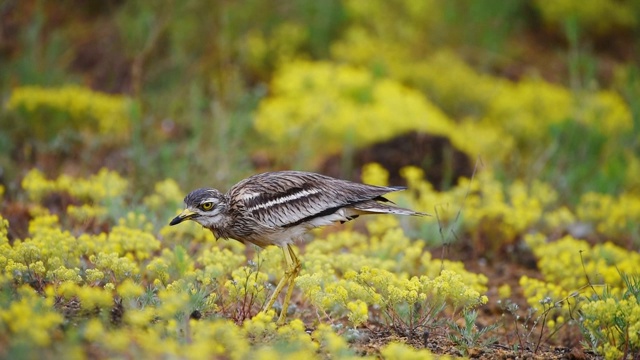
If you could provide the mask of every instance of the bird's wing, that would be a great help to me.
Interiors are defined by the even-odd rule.
[[[244,180],[237,184],[229,190],[228,195],[232,207],[240,209],[242,213],[253,218],[270,227],[290,227],[334,214],[343,208],[371,200],[388,201],[381,196],[387,193],[403,189],[399,187],[382,187],[362,184],[333,178],[319,174],[294,171],[282,171],[255,175]]]

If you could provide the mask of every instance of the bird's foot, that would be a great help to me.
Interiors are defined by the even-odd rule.
[[[279,317],[276,323],[277,326],[282,326],[286,324],[286,314],[285,312],[281,312]]]

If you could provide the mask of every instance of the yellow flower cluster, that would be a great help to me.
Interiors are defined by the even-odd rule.
[[[89,257],[89,261],[94,264],[96,268],[104,273],[110,273],[111,275],[110,279],[114,282],[120,281],[138,274],[139,270],[134,261],[127,257],[119,257],[117,253],[108,253],[100,252],[96,255],[92,255]],[[113,287],[113,284],[107,283],[108,287]]]
[[[246,247],[236,242],[213,242],[199,226],[186,231],[201,241],[194,253],[180,245],[161,246],[192,239],[164,228],[160,229],[162,241],[153,233],[154,229],[145,215],[131,212],[118,219],[107,232],[75,235],[62,229],[59,218],[41,207],[29,225],[29,238],[8,240],[8,221],[0,221],[0,266],[2,285],[7,292],[20,292],[15,286],[29,284],[39,290],[40,305],[35,305],[34,300],[5,299],[0,330],[8,332],[17,340],[9,346],[19,346],[18,341],[33,342],[45,347],[51,343],[53,332],[64,338],[60,349],[82,355],[83,342],[112,357],[123,353],[149,356],[222,356],[242,359],[250,352],[264,357],[337,356],[348,358],[355,356],[345,339],[326,325],[320,325],[310,336],[298,319],[279,329],[274,323],[274,312],[257,313],[272,289],[269,281],[277,282],[283,273],[281,250],[275,247],[257,251],[253,259],[246,259]],[[397,219],[383,216],[367,224],[371,236],[348,230],[333,233],[308,245],[301,257],[304,265],[303,276],[298,280],[303,296],[334,320],[358,326],[381,319],[409,323],[414,304],[419,302],[434,309],[423,317],[424,322],[434,321],[439,311],[447,304],[452,308],[473,307],[488,301],[481,293],[485,291],[487,280],[484,276],[467,272],[461,263],[433,261],[422,241],[409,239],[401,229]],[[24,188],[35,195],[33,201],[44,199],[48,193],[70,190],[67,180],[47,180],[35,170],[25,179]],[[80,317],[74,317],[78,336],[70,338],[57,326],[75,311],[62,309],[75,302],[79,304]],[[32,329],[7,326],[25,305],[35,310],[26,313],[27,321],[34,322],[33,317],[42,316]],[[121,325],[113,328],[104,314],[118,312],[117,306],[123,307]],[[405,347],[391,351],[407,356],[428,354]],[[217,320],[213,313],[245,321],[239,326],[228,320]],[[102,201],[102,195],[92,198],[85,197],[86,192],[74,192],[72,196],[92,201]],[[79,212],[83,205],[67,208],[67,215]],[[111,174],[113,183],[127,185],[115,174]],[[158,187],[174,188],[174,184],[165,180]],[[189,319],[196,313],[207,316],[199,321]],[[164,202],[161,198],[155,197],[147,205]],[[304,286],[304,282],[316,284],[315,288]],[[99,185],[100,178],[95,176],[92,181]],[[440,307],[429,305],[432,298]],[[377,173],[384,177],[384,171],[378,167]]]
[[[433,355],[429,350],[425,349],[417,350],[405,344],[396,342],[391,342],[381,350],[381,354],[384,359],[391,360],[437,360],[435,359],[444,360],[453,359],[452,357],[444,355]]]
[[[601,234],[609,237],[623,239],[638,233],[640,221],[640,196],[633,193],[625,193],[615,196],[590,192],[582,196],[576,210],[577,216],[580,220],[594,225],[596,230]]]
[[[69,205],[67,208],[67,214],[76,221],[82,223],[90,220],[91,219],[102,219],[108,214],[107,208],[103,206],[97,205],[82,204],[81,206]]]
[[[437,215],[423,221],[439,221],[445,225],[455,220],[467,231],[473,234],[484,234],[489,240],[492,247],[497,248],[514,240],[525,233],[535,230],[553,234],[564,232],[579,221],[587,225],[592,225],[598,234],[610,238],[620,244],[625,244],[635,239],[640,221],[640,198],[634,192],[624,193],[617,196],[591,192],[583,195],[574,210],[564,206],[558,206],[558,192],[548,184],[535,179],[528,186],[519,180],[506,185],[499,181],[490,170],[480,170],[473,179],[461,178],[456,186],[447,191],[438,192],[424,178],[424,171],[416,167],[406,167],[401,170],[401,174],[407,181],[411,193],[417,196],[408,198],[402,193],[396,195],[395,201],[401,204],[407,202],[409,207]],[[379,164],[368,164],[363,169],[363,179],[373,183],[386,184],[388,173]],[[379,222],[374,222],[369,225],[373,226]]]
[[[525,277],[520,278],[520,284],[530,306],[540,314],[548,311],[548,327],[552,329],[562,325],[566,319],[574,318],[578,310],[583,314],[582,325],[590,338],[598,334],[603,342],[594,346],[607,358],[620,358],[622,344],[632,344],[636,349],[640,348],[637,326],[640,314],[640,308],[634,296],[629,296],[629,279],[640,277],[640,253],[630,252],[609,242],[598,244],[592,246],[584,240],[578,240],[568,236],[556,241],[547,243],[544,234],[531,234],[524,238],[538,259],[538,266],[544,277],[544,281]],[[618,333],[620,327],[629,328],[631,332]],[[589,299],[585,304],[584,299]]]
[[[581,309],[584,318],[583,325],[588,334],[595,337],[601,342],[597,347],[599,353],[603,354],[606,359],[618,359],[625,358],[628,353],[634,354],[640,351],[640,303],[638,303],[637,294],[620,297],[607,297],[589,302],[583,305]]]
[[[227,248],[212,247],[204,249],[196,261],[200,266],[198,272],[200,279],[204,282],[219,279],[222,275],[231,273],[235,269],[236,269],[246,262],[246,258],[237,251],[233,251]],[[277,254],[273,254],[277,259]]]
[[[49,297],[45,298],[41,297],[36,291],[27,285],[22,285],[16,289],[15,299],[9,304],[2,304],[7,306],[0,307],[0,331],[4,332],[6,331],[13,337],[12,341],[23,346],[28,348],[33,346],[44,347],[50,345],[64,320],[63,316],[53,309],[54,299]],[[7,285],[7,281],[3,277],[2,282],[2,287],[6,289]]]
[[[334,153],[342,149],[346,143],[357,147],[388,139],[411,130],[419,130],[435,134],[449,133],[452,123],[446,116],[419,93],[389,79],[378,79],[369,71],[356,67],[325,62],[313,62],[297,61],[288,64],[281,69],[273,80],[271,88],[271,96],[261,103],[256,118],[255,127],[258,132],[274,144],[287,144],[288,148],[281,150],[306,149],[308,155]]]
[[[93,241],[100,246],[101,251],[109,253],[115,253],[119,255],[140,260],[144,260],[150,257],[154,252],[160,248],[160,243],[151,233],[137,229],[133,229],[124,226],[116,225],[106,237],[102,236],[95,237]]]
[[[87,286],[83,286],[73,282],[66,281],[55,287],[51,286],[47,287],[46,292],[48,296],[52,298],[56,297],[70,300],[76,298],[78,299],[82,308],[90,311],[97,308],[108,309],[113,305],[113,297],[111,289],[98,287]]]
[[[381,317],[390,322],[402,323],[409,327],[420,326],[413,323],[413,307],[420,302],[423,322],[434,320],[426,314],[434,315],[446,304],[455,310],[479,305],[487,302],[487,297],[480,294],[486,291],[487,278],[482,275],[469,273],[461,263],[431,259],[431,254],[423,250],[424,242],[409,240],[399,228],[396,218],[381,216],[367,223],[370,237],[348,231],[330,234],[326,240],[318,239],[307,246],[303,257],[305,266],[296,283],[319,311],[332,317],[346,316],[355,327],[363,323],[371,316]],[[383,314],[370,313],[373,308],[382,309]],[[349,252],[339,251],[348,248]]]
[[[539,241],[544,235],[527,235],[525,239],[532,249],[538,260],[538,266],[546,280],[570,292],[578,291],[588,285],[587,277],[596,288],[601,288],[601,285],[605,285],[615,293],[619,293],[624,288],[624,284],[619,274],[621,272],[629,274],[640,274],[640,270],[636,264],[640,264],[640,255],[636,252],[630,252],[609,242],[598,244],[592,246],[584,240],[578,240],[570,236],[566,236],[557,241],[546,243]]]
[[[8,238],[9,222],[6,218],[5,219],[0,216],[0,246],[9,242]]]
[[[13,89],[6,106],[7,110],[21,115],[20,121],[28,123],[33,136],[40,138],[45,138],[63,129],[74,129],[78,131],[91,131],[97,134],[106,135],[115,135],[121,138],[127,138],[130,126],[129,111],[129,100],[122,96],[105,94],[75,85],[68,85],[58,88],[46,88],[35,86],[26,86]],[[62,121],[53,121],[61,118]]]
[[[457,186],[448,191],[442,192],[435,191],[430,183],[424,180],[424,171],[416,167],[406,167],[401,170],[401,175],[407,180],[410,190],[418,196],[408,200],[413,203],[411,207],[425,211],[431,208],[438,214],[431,221],[438,220],[446,224],[456,219],[459,211],[464,215],[459,219],[466,230],[478,234],[484,234],[490,241],[490,246],[495,248],[514,241],[520,234],[543,224],[565,225],[565,211],[544,213],[556,203],[558,197],[556,191],[547,184],[539,181],[533,181],[529,186],[520,181],[515,181],[506,187],[488,170],[478,172],[473,179],[461,178]]]
[[[554,1],[536,0],[532,2],[540,12],[545,21],[555,26],[563,26],[567,18],[574,18],[585,29],[600,34],[606,34],[618,28],[633,28],[638,24],[637,19],[634,15],[634,6],[632,1],[598,0],[560,0]],[[607,14],[607,16],[602,16],[602,14]]]
[[[588,132],[620,138],[633,127],[630,107],[619,93],[610,90],[574,92],[567,88],[530,76],[516,82],[476,71],[453,52],[446,49],[423,49],[429,43],[427,28],[437,27],[438,19],[446,17],[442,9],[447,7],[436,0],[420,2],[420,6],[409,0],[391,4],[362,5],[361,1],[353,0],[347,6],[353,19],[343,38],[332,46],[332,53],[337,61],[367,69],[382,79],[397,81],[426,94],[425,101],[431,101],[448,116],[457,120],[455,124],[450,121],[443,121],[442,131],[433,133],[447,136],[456,147],[473,157],[481,156],[489,166],[500,164],[519,176],[530,169],[530,165],[548,151],[549,146],[555,139],[551,129],[580,123]],[[590,0],[586,6],[576,0],[562,0],[552,4],[542,1],[535,2],[540,9],[581,9],[594,14],[609,13],[606,9],[615,7],[617,15],[634,17],[628,1],[623,7],[613,0]],[[393,13],[402,17],[402,26],[398,27],[398,21],[382,14]],[[361,125],[355,135],[348,134],[353,138],[369,131],[369,127]],[[614,142],[606,145],[607,150],[624,151]],[[556,19],[563,19],[569,10],[562,10]],[[429,132],[417,123],[411,129]],[[417,54],[409,49],[422,48]],[[423,9],[423,14],[416,13],[417,9]],[[352,138],[343,138],[345,142]]]
[[[27,283],[34,281],[43,282],[46,278],[58,281],[72,281],[77,282],[81,280],[79,273],[80,259],[82,251],[76,238],[69,233],[61,230],[55,226],[58,220],[56,216],[35,217],[30,223],[29,230],[32,237],[24,240],[16,240],[10,245],[7,240],[0,245],[0,265],[3,269],[5,274],[17,281]]]
[[[494,100],[501,94],[510,83],[502,77],[496,77],[478,72],[466,63],[453,52],[447,49],[441,49],[435,51],[429,56],[418,62],[414,62],[412,66],[398,67],[400,78],[405,82],[410,82],[422,89],[438,104],[448,113],[476,117],[486,113]]]
[[[154,187],[154,192],[143,199],[143,204],[149,209],[153,211],[159,211],[169,209],[178,209],[180,204],[181,204],[184,196],[184,192],[180,188],[176,181],[172,179],[166,179],[163,181],[157,182]]]
[[[396,218],[389,216],[381,216],[368,222],[367,227],[371,235],[368,237],[356,232],[345,231],[337,233],[329,234],[326,240],[316,241],[307,245],[305,256],[306,271],[313,274],[325,271],[337,271],[343,274],[355,268],[361,268],[365,266],[394,272],[406,276],[413,276],[426,275],[433,277],[439,275],[442,265],[447,269],[453,270],[465,276],[465,282],[480,292],[484,292],[487,280],[485,276],[470,273],[465,271],[461,263],[448,261],[432,260],[432,255],[424,250],[424,241],[412,241],[398,228],[399,224]],[[350,252],[343,252],[347,248]]]
[[[128,181],[123,178],[116,172],[103,168],[98,173],[87,178],[78,178],[69,176],[65,174],[61,175],[55,180],[48,180],[41,171],[34,169],[30,170],[22,180],[22,188],[28,193],[29,197],[32,201],[38,202],[48,195],[55,192],[66,192],[75,198],[86,202],[108,204],[116,198],[120,197],[126,192],[128,185]],[[94,211],[101,212],[100,207]]]
[[[173,249],[164,248],[159,256],[153,257],[146,268],[147,272],[147,277],[158,287],[175,288],[195,290],[195,279],[199,277],[199,270],[195,268],[195,263],[184,248],[180,245],[175,245]],[[209,285],[211,281],[206,282],[203,280],[203,285]]]
[[[29,232],[31,237],[23,240],[15,240],[10,245],[5,236],[0,246],[0,267],[7,276],[18,282],[29,283],[35,281],[41,285],[51,282],[63,286],[86,283],[95,286],[102,284],[113,288],[113,284],[134,276],[140,272],[138,263],[150,257],[160,246],[160,242],[150,233],[120,225],[115,226],[109,234],[103,233],[95,235],[83,234],[76,238],[68,232],[60,230],[57,216],[53,215],[36,216],[30,223]],[[91,287],[83,287],[73,290],[66,290],[65,293],[78,296]]]
[[[268,358],[274,356],[354,356],[344,338],[336,330],[320,325],[310,337],[299,320],[278,329],[271,313],[258,313],[273,287],[284,273],[280,248],[271,247],[253,252],[235,241],[215,242],[210,234],[196,225],[155,229],[146,214],[130,212],[113,222],[107,232],[75,234],[64,230],[57,216],[40,207],[29,225],[29,238],[8,240],[8,222],[0,218],[0,284],[13,297],[1,299],[4,310],[21,301],[32,307],[34,301],[17,295],[26,283],[40,292],[42,314],[66,314],[60,306],[78,301],[83,317],[76,319],[78,339],[113,357],[124,353],[151,356],[199,356],[203,353],[241,359],[250,352]],[[315,308],[320,323],[325,319],[354,328],[382,322],[412,331],[445,316],[458,316],[458,311],[486,304],[487,277],[467,271],[462,263],[436,259],[426,249],[426,241],[410,239],[399,222],[412,220],[390,216],[378,216],[366,222],[367,234],[351,230],[350,225],[341,230],[320,235],[299,255],[304,265],[293,296]],[[455,221],[455,208],[445,212],[446,204],[464,204],[461,222],[468,233],[494,231],[491,240],[501,244],[530,231],[572,221],[576,216],[567,208],[554,209],[558,195],[543,182],[500,184],[490,171],[484,171],[446,192],[436,192],[424,178],[421,170],[410,166],[403,171],[415,200],[396,193],[393,201],[422,210],[438,205],[440,220]],[[537,258],[544,280],[522,278],[520,284],[532,307],[548,314],[546,326],[555,330],[576,312],[579,292],[586,284],[581,262],[595,288],[604,282],[612,295],[621,296],[624,286],[617,270],[634,275],[640,256],[608,243],[593,246],[570,237],[547,244],[546,236],[535,233],[524,237]],[[67,180],[46,180],[40,173],[31,172],[24,184],[35,202],[56,191],[67,191],[80,200],[102,202],[105,194],[121,197],[127,183],[116,174],[106,171],[91,178],[95,185],[118,189],[114,193],[95,191],[99,196],[90,198],[88,190],[72,193]],[[46,347],[53,333],[61,331],[53,316],[45,317],[38,334],[1,324],[0,330]],[[179,201],[177,186],[171,180],[159,183],[154,193],[143,200],[149,209],[159,207],[158,212],[171,201]],[[363,171],[367,182],[387,184],[388,174],[380,165],[370,163]],[[423,354],[393,343],[384,349],[392,356]],[[112,328],[104,314],[117,312],[118,305],[123,308],[119,326]],[[82,348],[64,334],[68,349]],[[597,222],[588,212],[580,211],[581,220]],[[173,194],[169,200],[158,195],[166,190]],[[65,215],[80,211],[70,206]],[[501,289],[501,296],[508,297],[508,289]],[[12,313],[1,318],[12,319]]]
[[[597,133],[613,137],[619,136],[633,128],[631,111],[620,95],[611,91],[604,91],[574,95],[569,89],[534,78],[527,78],[518,82],[507,82],[501,79],[492,79],[485,76],[480,80],[486,83],[486,87],[493,89],[491,97],[479,99],[487,102],[483,103],[473,98],[468,101],[478,101],[477,107],[481,107],[483,112],[474,117],[462,120],[459,126],[449,136],[454,145],[472,156],[486,156],[506,162],[513,158],[515,150],[523,158],[518,160],[526,164],[532,164],[534,159],[544,150],[543,145],[548,143],[550,134],[549,130],[552,126],[565,123],[570,119]],[[465,94],[457,93],[458,97]],[[477,75],[471,78],[481,77]]]
[[[228,301],[231,303],[239,303],[246,302],[248,307],[249,304],[261,304],[265,301],[267,294],[265,287],[265,285],[268,279],[268,274],[259,271],[255,271],[249,267],[244,266],[232,271],[232,279],[228,280],[227,281],[224,286],[227,291],[229,296]]]
[[[374,185],[383,186],[389,186],[389,173],[381,164],[377,163],[368,163],[363,166],[361,176],[363,183]]]

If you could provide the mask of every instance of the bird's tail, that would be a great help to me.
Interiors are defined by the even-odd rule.
[[[372,200],[359,203],[353,205],[352,208],[357,214],[379,214],[384,213],[400,215],[415,216],[428,216],[428,214],[414,211],[409,209],[404,208]]]

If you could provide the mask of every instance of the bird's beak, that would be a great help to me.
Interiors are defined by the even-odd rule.
[[[170,222],[170,226],[176,225],[182,222],[191,218],[196,215],[196,213],[188,209],[186,209],[183,211]]]

